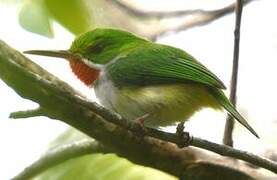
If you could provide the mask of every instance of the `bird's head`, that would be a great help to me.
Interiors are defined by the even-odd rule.
[[[128,32],[120,30],[112,29],[97,29],[90,31],[83,34],[78,37],[72,42],[71,47],[67,50],[28,50],[23,53],[31,54],[54,57],[62,58],[68,61],[73,73],[85,84],[89,86],[98,78],[101,71],[105,65],[115,59],[119,56],[123,55],[130,50],[139,46],[147,41],[132,34]]]

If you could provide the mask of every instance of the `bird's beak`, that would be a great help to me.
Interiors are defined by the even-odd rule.
[[[85,85],[90,86],[93,84],[93,83],[99,76],[101,68],[100,66],[95,65],[92,63],[89,65],[88,65],[82,61],[78,61],[83,59],[80,57],[82,56],[76,55],[74,54],[69,51],[65,50],[27,50],[29,51],[24,51],[23,53],[35,55],[47,56],[50,57],[62,58],[68,61],[73,72]]]
[[[22,53],[29,54],[45,56],[60,58],[63,58],[67,60],[74,59],[79,59],[79,57],[66,50],[27,50],[29,51],[25,51]]]

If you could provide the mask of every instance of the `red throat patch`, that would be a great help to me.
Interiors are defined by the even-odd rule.
[[[73,60],[68,61],[70,62],[70,66],[72,70],[72,71],[84,84],[88,86],[92,85],[95,80],[99,77],[100,71],[92,68],[83,63],[83,62],[76,60],[73,59]]]

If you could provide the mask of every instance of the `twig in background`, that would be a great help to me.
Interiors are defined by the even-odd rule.
[[[168,12],[146,11],[140,10],[130,6],[120,1],[116,0],[105,0],[107,1],[114,4],[115,5],[119,8],[126,12],[128,14],[137,18],[144,19],[165,19],[176,18],[187,17],[189,18],[184,18],[184,20],[178,21],[181,23],[172,23],[176,25],[166,26],[165,26],[160,29],[156,30],[152,35],[147,35],[148,39],[155,40],[169,33],[170,32],[174,33],[182,31],[198,26],[202,26],[210,23],[218,19],[234,12],[235,11],[236,3],[233,3],[224,7],[220,9],[212,10],[204,10],[200,9],[190,10],[184,10]],[[253,0],[244,0],[242,5],[246,5],[249,3],[255,1]]]
[[[239,52],[240,34],[240,30],[242,11],[243,9],[242,0],[237,0],[236,7],[236,15],[234,35],[234,45],[233,62],[232,73],[230,89],[230,102],[235,106],[236,106],[236,102],[237,84],[238,73],[239,59]],[[232,136],[233,132],[234,124],[235,123],[233,118],[229,115],[228,116],[226,120],[224,135],[223,142],[224,144],[232,147],[233,145],[233,140]]]
[[[233,3],[227,6],[220,9],[214,10],[205,10],[201,9],[187,10],[167,11],[147,11],[139,9],[136,8],[126,4],[123,2],[119,0],[113,1],[115,0],[105,0],[108,1],[114,4],[121,9],[129,14],[138,18],[152,19],[153,18],[159,19],[168,18],[172,18],[182,16],[188,16],[200,14],[204,14],[209,15],[207,14],[212,14],[215,12],[220,12],[224,14],[223,12],[227,11],[229,13],[233,12],[235,9],[235,4],[237,3]],[[244,0],[243,3],[245,5],[255,0]]]

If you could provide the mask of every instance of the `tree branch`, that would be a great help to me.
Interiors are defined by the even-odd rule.
[[[152,28],[157,28],[151,33],[147,33],[143,35],[152,40],[154,40],[167,34],[170,32],[174,33],[182,31],[198,26],[202,26],[210,23],[218,19],[234,12],[235,11],[236,3],[233,3],[224,7],[220,9],[212,10],[204,10],[200,9],[190,10],[185,10],[169,12],[161,12],[145,11],[137,9],[127,5],[120,1],[116,0],[117,1],[111,0],[105,0],[108,2],[113,4],[121,10],[134,17],[146,20],[153,19],[161,19],[166,20],[164,19],[170,20],[168,19],[178,18],[178,22],[168,23],[172,25],[165,25],[159,28],[159,24],[156,23]],[[255,0],[243,0],[243,5],[246,5]]]
[[[238,73],[239,59],[239,53],[240,33],[240,28],[242,12],[243,9],[242,0],[237,0],[236,11],[236,17],[234,35],[234,44],[233,63],[232,72],[231,83],[230,87],[231,89],[229,98],[231,103],[235,106],[236,106],[236,102],[237,84]],[[233,140],[232,136],[233,132],[234,124],[235,123],[233,118],[232,118],[229,114],[226,120],[224,135],[223,142],[226,145],[233,146]]]
[[[126,4],[123,2],[119,0],[113,1],[115,0],[105,0],[108,1],[110,3],[112,3],[122,10],[123,11],[124,11],[130,15],[134,16],[138,18],[149,19],[154,19],[173,18],[181,16],[197,14],[200,14],[207,13],[207,11],[201,9],[189,10],[170,11],[169,12],[161,11],[146,11],[139,9],[136,8]]]
[[[39,108],[31,110],[19,111],[11,113],[9,117],[10,118],[16,119],[21,118],[26,118],[38,116],[45,116],[47,115],[42,108],[39,107]]]
[[[30,166],[24,169],[23,171],[13,178],[13,180],[20,180],[33,178],[35,176],[49,168],[65,161],[69,159],[77,157],[88,154],[100,152],[105,152],[102,145],[101,145],[97,142],[93,140],[84,140],[86,141],[81,140],[76,142],[58,147],[51,150]]]
[[[202,11],[201,13],[197,14],[196,14],[191,18],[179,25],[174,28],[170,29],[166,29],[152,36],[151,39],[157,39],[157,38],[162,36],[171,31],[172,32],[176,33],[177,32],[183,31],[197,26],[201,26],[206,25],[218,19],[234,12],[236,4],[235,3],[221,9],[209,11]],[[252,2],[252,0],[244,0],[245,5],[250,2]]]
[[[234,11],[235,9],[235,3],[232,4],[227,6],[220,9],[210,11],[210,10],[197,9],[191,10],[186,10],[168,11],[170,12],[164,11],[147,11],[139,9],[136,8],[126,4],[123,2],[119,0],[113,1],[115,0],[105,0],[107,1],[114,4],[123,11],[127,12],[129,14],[138,18],[152,19],[153,18],[159,19],[168,18],[173,18],[181,16],[188,16],[200,14],[204,14],[208,15],[209,14],[213,15],[215,11],[216,12],[220,12],[221,14],[227,11],[229,13]],[[254,0],[244,0],[243,4],[245,5],[249,3]]]
[[[238,150],[226,145],[222,145],[211,142],[198,138],[194,138],[194,139],[191,144],[193,146],[205,149],[219,154],[225,156],[227,156],[239,159],[251,163],[260,167],[262,167],[271,171],[277,174],[277,163],[268,159],[264,158],[248,152],[246,151]]]
[[[137,131],[133,123],[124,119],[100,106],[95,103],[88,102],[69,86],[53,76],[16,51],[10,48],[0,41],[0,77],[21,96],[36,102],[43,108],[48,117],[60,120],[70,125],[101,142],[113,152],[125,157],[134,162],[162,170],[177,176],[181,177],[185,174],[200,161],[210,164],[216,164],[224,169],[227,164],[228,160],[224,159],[220,164],[219,158],[212,158],[204,157],[205,152],[197,151],[191,147],[180,149],[172,143],[183,145],[187,142],[194,146],[207,149],[221,154],[233,156],[265,168],[277,173],[277,164],[273,162],[249,153],[241,152],[237,150],[205,141],[198,138],[189,138],[185,139],[174,134],[148,128]],[[239,174],[243,172],[234,169],[234,166],[230,165],[229,168]],[[143,131],[143,136],[137,132]],[[222,173],[221,178],[227,175]],[[206,159],[210,159],[209,163]]]

